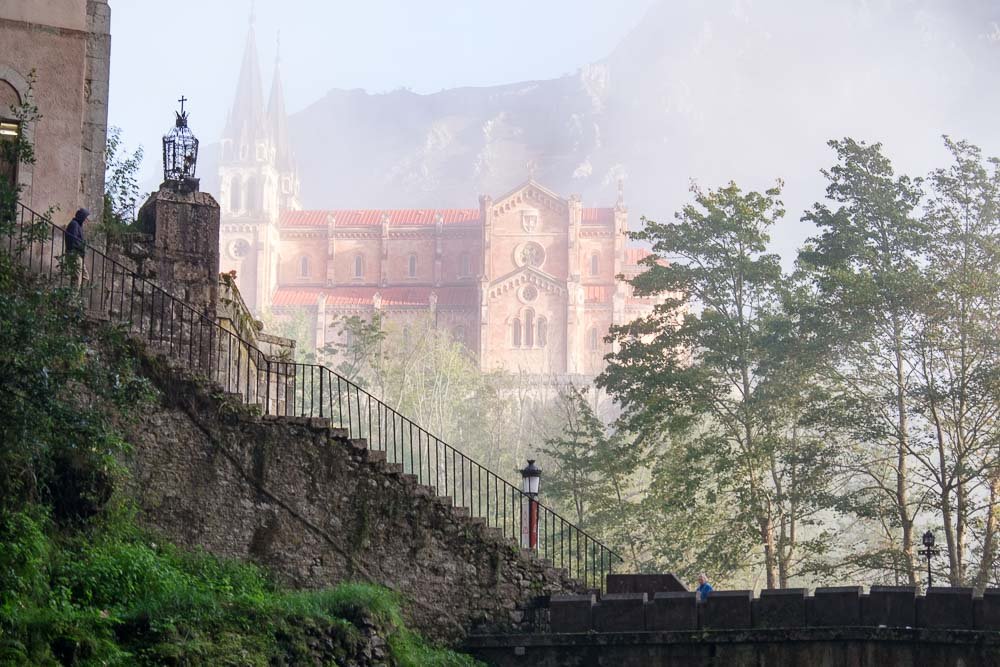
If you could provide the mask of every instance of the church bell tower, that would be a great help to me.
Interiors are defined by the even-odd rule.
[[[220,241],[221,271],[235,270],[241,295],[256,315],[267,309],[277,284],[280,261],[280,242],[278,226],[282,211],[298,209],[299,181],[289,140],[279,62],[276,56],[271,92],[265,107],[260,66],[256,44],[254,18],[252,13],[233,104],[228,116],[221,144],[219,164],[220,202],[222,214]]]

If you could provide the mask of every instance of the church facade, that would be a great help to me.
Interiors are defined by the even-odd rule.
[[[338,318],[355,315],[369,319],[376,312],[396,321],[428,316],[474,353],[484,371],[501,368],[549,376],[594,376],[603,369],[603,356],[611,350],[603,340],[611,325],[624,323],[651,311],[655,301],[633,297],[630,286],[616,276],[632,276],[644,269],[638,262],[649,253],[627,245],[628,215],[621,193],[613,207],[586,208],[578,196],[563,196],[530,179],[505,194],[480,196],[475,207],[432,210],[300,210],[299,183],[288,136],[278,65],[265,105],[253,31],[251,26],[233,106],[222,143],[220,166],[221,270],[235,271],[241,295],[254,312],[279,315],[305,311],[315,331],[315,346],[322,346],[336,337]]]

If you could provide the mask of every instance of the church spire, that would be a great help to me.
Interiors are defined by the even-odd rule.
[[[273,77],[267,110],[269,127],[272,135],[276,151],[276,166],[282,173],[294,169],[287,127],[287,115],[284,100],[283,87],[280,72],[280,31],[277,40],[277,45]]]
[[[247,37],[234,102],[228,118],[224,138],[229,140],[233,154],[229,155],[230,159],[253,159],[253,148],[257,140],[266,133],[261,75],[254,28],[255,14],[252,6],[250,16]]]

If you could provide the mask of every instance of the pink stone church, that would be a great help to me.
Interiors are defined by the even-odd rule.
[[[548,376],[594,376],[603,369],[603,357],[610,349],[603,339],[611,325],[624,323],[651,311],[655,301],[636,298],[618,275],[632,276],[644,269],[637,264],[649,252],[627,246],[627,210],[620,194],[614,207],[586,208],[577,196],[563,196],[530,179],[500,196],[483,195],[475,208],[386,210],[300,210],[298,176],[288,135],[278,64],[266,104],[252,25],[247,40],[236,95],[223,138],[219,171],[222,212],[221,270],[236,270],[239,289],[253,312],[280,315],[304,310],[315,329],[315,344],[320,347],[337,335],[332,323],[343,315],[369,317],[377,311],[390,320],[403,321],[427,314],[475,353],[483,370],[504,369]]]

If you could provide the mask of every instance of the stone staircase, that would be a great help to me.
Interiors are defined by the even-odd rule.
[[[134,432],[136,483],[133,489],[151,523],[179,542],[267,564],[284,579],[301,586],[320,587],[355,576],[396,589],[410,600],[419,626],[430,635],[458,635],[468,630],[517,628],[545,596],[602,586],[604,575],[620,557],[590,535],[363,390],[325,367],[271,357],[199,308],[185,302],[137,272],[127,257],[110,257],[90,247],[83,262],[90,274],[79,289],[87,319],[126,327],[164,396],[160,409],[142,417],[145,427]],[[14,228],[1,250],[14,254],[43,280],[63,287],[77,283],[61,259],[62,231],[49,220],[19,205]],[[521,549],[529,520],[538,530],[537,550]]]
[[[402,468],[330,419],[261,415],[258,407],[246,405],[238,394],[221,390],[179,365],[169,356],[138,345],[143,371],[161,391],[160,406],[144,415],[130,433],[135,451],[126,463],[131,471],[131,492],[142,510],[142,521],[175,542],[230,557],[250,560],[264,565],[288,585],[315,590],[345,581],[362,580],[386,586],[402,595],[411,623],[433,638],[452,641],[468,633],[529,632],[546,625],[550,596],[585,593],[586,586],[524,547],[507,531],[487,523]]]

